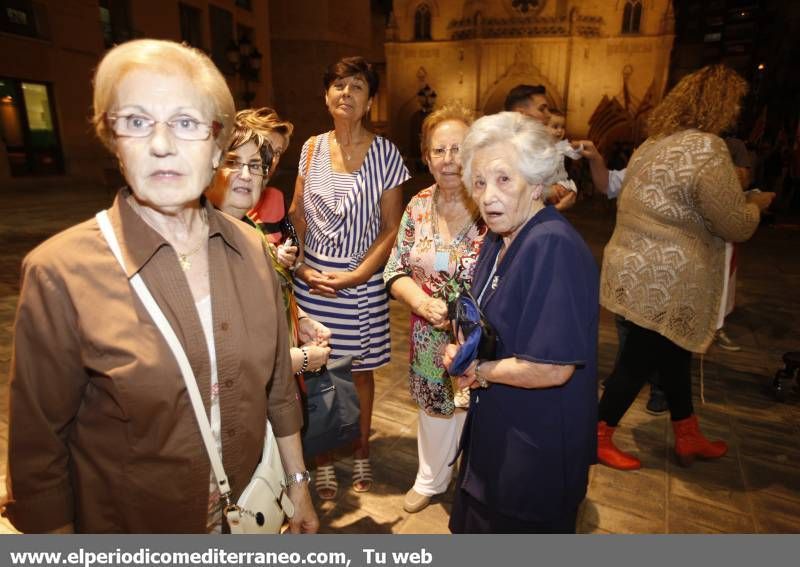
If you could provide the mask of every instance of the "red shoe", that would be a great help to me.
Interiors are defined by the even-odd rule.
[[[609,467],[620,470],[633,470],[641,468],[641,464],[640,460],[633,456],[619,450],[613,443],[612,438],[615,428],[607,425],[605,421],[600,421],[597,426],[598,448],[597,453],[599,462]]]
[[[679,463],[684,466],[690,466],[697,456],[704,459],[713,459],[722,457],[727,453],[728,447],[724,441],[708,441],[700,431],[696,415],[692,415],[684,420],[672,421],[675,437],[675,452]]]

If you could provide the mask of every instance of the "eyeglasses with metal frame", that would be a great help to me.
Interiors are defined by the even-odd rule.
[[[226,158],[222,163],[222,167],[230,173],[234,173],[241,174],[245,168],[247,168],[249,175],[253,177],[261,177],[265,175],[268,168],[267,169],[262,161],[256,161],[245,163],[240,162],[234,158]]]
[[[457,158],[459,154],[460,147],[458,145],[454,145],[448,148],[444,147],[431,148],[430,153],[431,157],[435,159],[444,159],[449,151],[452,158]]]
[[[165,121],[156,120],[146,115],[133,113],[123,114],[107,113],[106,119],[112,131],[117,137],[146,138],[154,133],[156,124],[165,124],[175,138],[187,141],[203,141],[208,140],[210,136],[216,137],[222,127],[221,123],[214,121],[210,123],[203,122],[189,115],[179,115]]]

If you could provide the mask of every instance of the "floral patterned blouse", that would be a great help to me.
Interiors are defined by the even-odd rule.
[[[395,246],[384,270],[384,281],[389,285],[398,277],[409,276],[429,295],[443,300],[447,304],[471,283],[474,268],[487,227],[480,218],[463,228],[450,243],[440,243],[435,225],[434,197],[436,185],[419,192],[409,203],[403,215]],[[410,379],[410,392],[412,397],[423,410],[430,414],[452,415],[455,407],[452,381],[443,366],[442,357],[444,346],[452,341],[449,330],[438,330],[424,319],[412,313],[411,318]]]

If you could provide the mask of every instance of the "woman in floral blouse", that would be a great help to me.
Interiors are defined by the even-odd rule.
[[[395,246],[384,271],[384,280],[390,293],[411,308],[410,393],[419,406],[418,435],[419,467],[415,483],[405,496],[404,509],[413,514],[427,506],[432,496],[446,491],[452,474],[452,465],[466,412],[455,408],[467,406],[468,396],[454,392],[453,384],[442,363],[443,347],[451,341],[446,305],[470,284],[474,267],[486,229],[475,205],[462,183],[459,148],[473,119],[471,113],[460,105],[450,105],[430,114],[422,125],[422,155],[435,179],[434,185],[419,192],[410,202],[405,211]]]

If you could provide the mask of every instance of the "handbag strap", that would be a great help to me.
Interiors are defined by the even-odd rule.
[[[217,448],[194,374],[186,354],[177,336],[140,275],[138,272],[128,280],[163,336],[179,365],[203,439],[220,492],[222,498],[230,505],[230,486],[224,470],[220,453]],[[115,257],[126,274],[126,269],[120,246],[108,217],[107,211],[103,210],[97,213],[95,217],[102,233]]]
[[[304,171],[304,178],[307,178],[316,144],[317,136],[315,135],[310,138],[306,156]]]

